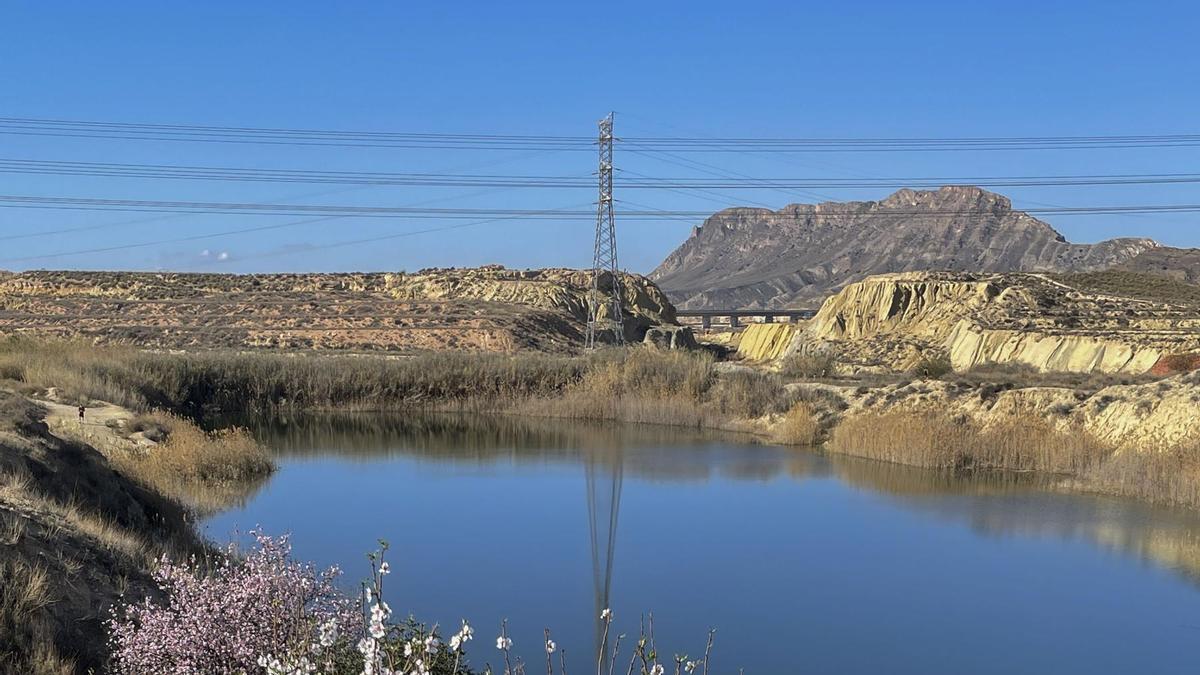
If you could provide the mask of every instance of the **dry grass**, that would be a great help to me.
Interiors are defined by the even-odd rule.
[[[564,417],[707,426],[735,417],[749,418],[787,410],[787,396],[777,376],[747,371],[718,375],[712,357],[703,353],[641,349],[607,350],[580,358],[528,355],[440,353],[405,359],[310,354],[302,357],[245,353],[153,354],[117,347],[11,339],[0,342],[0,371],[8,371],[27,387],[57,387],[61,396],[73,400],[107,400],[137,410],[165,409],[190,416],[213,410],[342,409],[462,408],[527,412]]]
[[[443,352],[404,359],[311,354],[300,357],[275,354],[223,352],[191,354],[161,354],[141,352],[128,348],[71,342],[42,342],[26,339],[0,340],[0,369],[27,387],[57,388],[62,399],[75,402],[104,400],[136,410],[167,409],[192,415],[211,410],[272,410],[278,408],[340,408],[381,409],[437,403],[516,400],[536,395],[550,395],[579,380],[589,360],[539,355],[510,355]]]
[[[772,438],[775,442],[792,445],[815,445],[819,436],[820,426],[817,414],[813,406],[807,402],[801,401],[794,404],[784,415],[782,420],[773,430]]]
[[[109,458],[120,471],[158,492],[203,512],[228,505],[229,501],[247,492],[246,486],[271,473],[275,467],[268,450],[255,440],[249,432],[240,428],[206,431],[186,419],[164,412],[155,412],[135,417],[126,430],[161,441],[156,445],[135,450],[119,450],[108,453]]]
[[[1060,431],[1032,416],[1017,417],[983,428],[970,420],[933,412],[898,411],[859,413],[844,419],[833,431],[828,447],[835,452],[930,468],[949,469],[991,469],[1078,474],[1109,453],[1108,448],[1081,430],[1069,432]]]
[[[75,503],[61,505],[50,502],[43,502],[43,507],[57,514],[75,531],[93,540],[99,547],[127,560],[148,563],[156,558],[161,551],[127,529],[119,526],[110,519],[91,513]]]
[[[62,657],[53,646],[53,631],[45,619],[45,611],[54,601],[49,574],[44,567],[27,563],[21,560],[0,560],[0,671],[33,675],[68,675],[75,672],[75,663]],[[29,642],[34,645],[33,649],[24,648]]]
[[[1080,485],[1087,489],[1124,496],[1133,497],[1160,504],[1200,509],[1200,444],[1193,443],[1188,446],[1165,452],[1121,452],[1092,467],[1080,476]]]
[[[984,428],[970,421],[935,412],[890,411],[849,416],[834,429],[827,447],[834,452],[929,468],[957,470],[976,469],[1052,473],[1069,477],[1066,484],[1073,488],[1135,498],[1154,503],[1200,509],[1200,436],[1161,452],[1116,452],[1080,428],[1066,431],[1055,428],[1032,415],[1015,416]]]
[[[558,395],[531,397],[512,406],[510,410],[528,415],[693,427],[728,427],[736,420],[753,418],[786,409],[787,394],[777,376],[749,370],[718,374],[712,357],[704,353],[668,352],[646,349],[604,352],[591,358],[578,381],[566,387]]]

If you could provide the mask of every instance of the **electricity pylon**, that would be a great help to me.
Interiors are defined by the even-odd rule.
[[[619,275],[613,203],[613,113],[609,113],[599,124],[599,197],[597,215],[586,340],[586,349],[596,348],[597,333],[610,328],[615,344],[623,344],[624,340],[621,294],[621,283]],[[607,272],[611,288],[606,303],[602,288],[602,280]]]

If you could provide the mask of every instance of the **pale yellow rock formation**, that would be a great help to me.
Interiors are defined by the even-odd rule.
[[[1165,356],[1200,351],[1200,310],[1190,305],[1090,294],[1039,274],[1007,274],[923,273],[882,274],[850,285],[825,302],[806,330],[796,336],[786,353],[804,352],[818,346],[838,352],[844,367],[854,371],[889,369],[904,370],[928,356],[948,357],[955,370],[964,371],[981,365],[1018,364],[1045,371],[1120,373],[1145,373]]]
[[[1145,383],[1107,386],[1092,392],[1081,392],[1071,388],[1042,386],[1003,389],[994,384],[967,385],[939,380],[920,380],[868,388],[853,386],[812,383],[791,385],[796,388],[824,392],[821,396],[809,394],[805,399],[818,400],[833,396],[843,404],[833,408],[832,425],[840,419],[868,412],[902,410],[969,418],[984,427],[1011,422],[1014,418],[1044,420],[1065,431],[1082,430],[1117,451],[1157,452],[1200,447],[1200,377],[1199,371]]]
[[[783,323],[751,323],[742,332],[737,349],[739,355],[747,359],[762,361],[770,361],[778,359],[789,346],[798,331],[795,325]]]
[[[961,320],[955,326],[945,343],[953,367],[958,371],[964,371],[980,365],[997,364],[1018,364],[1030,366],[1040,371],[1124,373],[1142,373],[1151,369],[1164,353],[1158,347],[1133,344],[1132,340],[1124,341],[1081,335],[1049,334],[1016,330],[991,330],[982,328],[968,320]]]

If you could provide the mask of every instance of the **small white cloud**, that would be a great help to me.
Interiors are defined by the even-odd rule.
[[[215,257],[219,261],[224,261],[229,259],[230,255],[227,251],[222,251]]]
[[[212,254],[211,253],[209,249],[205,249],[200,252],[200,257],[208,257]]]

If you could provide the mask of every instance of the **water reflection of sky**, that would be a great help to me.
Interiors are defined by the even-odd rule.
[[[502,616],[510,619],[519,645],[539,644],[542,627],[550,626],[582,668],[593,648],[595,589],[586,477],[602,489],[620,475],[621,489],[612,571],[612,603],[625,631],[633,631],[639,611],[653,610],[661,650],[700,653],[708,625],[719,628],[714,665],[756,672],[1193,672],[1192,647],[1200,631],[1200,518],[1120,500],[1053,493],[1025,481],[992,476],[967,480],[927,471],[751,444],[747,440],[656,428],[621,428],[508,418],[359,416],[275,421],[258,429],[281,456],[282,470],[241,505],[209,520],[214,537],[260,524],[271,531],[293,531],[298,555],[327,563],[341,562],[355,579],[362,574],[362,555],[382,536],[394,546],[393,604],[446,624],[471,616],[485,638]],[[487,639],[477,642],[476,665],[494,656]],[[612,500],[600,500],[596,510],[607,514]]]

